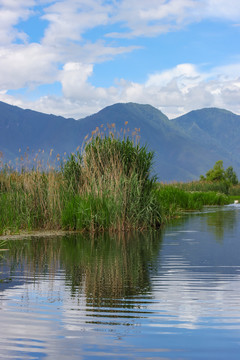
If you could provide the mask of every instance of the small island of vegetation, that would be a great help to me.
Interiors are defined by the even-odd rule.
[[[150,228],[158,228],[169,219],[179,215],[181,211],[201,209],[205,205],[223,205],[231,202],[230,193],[235,188],[239,192],[237,176],[231,167],[224,171],[222,161],[217,162],[212,170],[207,173],[205,177],[201,176],[200,181],[188,183],[159,184],[155,176],[151,176],[153,163],[154,153],[148,150],[146,146],[141,146],[127,137],[123,138],[117,137],[111,132],[108,137],[96,131],[94,136],[85,145],[81,153],[71,154],[65,163],[62,163],[59,169],[53,168],[46,170],[39,168],[28,170],[24,168],[18,171],[4,165],[0,173],[0,235],[15,233],[26,230],[71,230],[96,232],[103,231],[119,231],[140,230]],[[213,173],[221,173],[220,177],[214,177]]]

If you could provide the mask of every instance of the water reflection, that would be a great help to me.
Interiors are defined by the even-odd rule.
[[[209,230],[213,232],[215,235],[217,241],[222,242],[223,242],[224,237],[224,233],[230,233],[232,234],[236,225],[237,220],[238,210],[233,211],[229,207],[229,211],[226,211],[226,207],[219,209],[216,211],[209,214],[207,218],[207,222]]]
[[[155,266],[155,260],[159,252],[161,244],[161,232],[151,232],[146,235],[142,234],[109,235],[103,234],[92,238],[77,234],[70,236],[66,236],[61,239],[57,238],[46,238],[16,241],[9,241],[7,245],[9,248],[9,253],[7,257],[9,273],[9,277],[13,277],[18,274],[18,281],[38,281],[39,277],[49,276],[53,282],[60,269],[65,271],[66,286],[71,289],[71,296],[80,296],[83,291],[86,295],[87,301],[95,306],[99,306],[106,302],[110,304],[116,299],[143,294],[148,294],[151,290],[150,275],[154,270]],[[17,281],[15,277],[14,284]]]
[[[174,221],[161,232],[151,232],[146,234],[102,235],[95,237],[76,235],[59,238],[46,238],[16,241],[9,241],[6,245],[9,250],[0,261],[0,277],[3,281],[0,285],[0,353],[3,358],[18,359],[38,359],[43,358],[56,359],[144,359],[148,358],[183,359],[204,358],[219,359],[239,359],[240,313],[240,241],[240,212],[226,208],[219,208],[214,214],[212,209]]]
[[[203,218],[202,225],[202,231],[205,231],[207,226],[208,231],[214,234],[216,242],[222,243],[224,239],[224,236],[228,236],[229,234],[233,234],[237,225],[239,212],[240,210],[240,206],[233,205],[218,207],[214,206],[210,207],[205,207],[203,211],[199,212],[189,213],[185,216],[186,221],[190,221],[191,218],[199,217]],[[177,220],[181,225],[184,220],[181,218]],[[177,223],[177,221],[174,222]]]

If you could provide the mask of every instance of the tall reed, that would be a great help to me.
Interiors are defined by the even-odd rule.
[[[61,203],[64,184],[63,183],[63,177],[55,171],[51,171],[47,173],[38,171],[32,171],[20,173],[16,171],[7,172],[3,170],[0,174],[0,234],[7,233],[8,231],[29,230],[44,228],[58,228],[62,225],[60,221],[61,215]]]
[[[208,205],[223,205],[229,203],[229,197],[222,193],[218,193],[213,191],[203,192],[196,191],[192,192],[183,190],[177,187],[170,185],[164,185],[160,187],[157,193],[158,201],[161,205],[162,209],[162,213],[167,215],[168,217],[172,217],[183,210],[187,211],[192,210],[200,210],[203,206]]]
[[[118,137],[113,131],[108,135],[100,133],[99,129],[93,132],[93,136],[85,145],[80,153],[72,154],[60,164],[60,156],[57,155],[57,167],[50,166],[47,171],[39,166],[35,169],[29,170],[22,167],[21,171],[14,170],[9,166],[3,166],[0,172],[0,235],[23,230],[50,229],[82,230],[94,232],[106,230],[117,231],[157,227],[183,210],[190,210],[199,209],[205,205],[221,204],[229,202],[227,196],[212,191],[205,193],[195,190],[204,187],[198,183],[165,185],[156,183],[156,178],[151,175],[153,160],[153,152],[147,150],[146,146],[142,146],[127,137]]]
[[[155,194],[153,190],[156,180],[150,175],[153,157],[153,153],[128,138],[101,135],[97,133],[86,145],[82,153],[71,154],[60,170],[50,168],[47,172],[40,169],[27,170],[25,169],[20,172],[5,168],[0,171],[0,234],[22,230],[47,229],[87,230],[91,231],[140,229],[152,226],[159,226],[161,222],[160,207],[156,200]]]
[[[150,176],[153,157],[153,153],[147,151],[146,147],[142,147],[138,144],[134,144],[129,138],[121,139],[113,136],[107,137],[99,134],[86,145],[83,155],[78,154],[75,156],[71,155],[63,170],[64,177],[72,190],[68,200],[65,204],[63,211],[63,226],[66,228],[100,230],[107,228],[114,230],[124,230],[132,228],[142,228],[150,226],[156,226],[160,224],[161,220],[160,208],[157,203],[152,190],[155,184],[155,179]]]
[[[227,195],[229,193],[229,189],[230,185],[226,182],[220,182],[222,181],[217,182],[203,181],[193,181],[189,182],[175,182],[171,183],[171,185],[182,190],[187,191],[209,192],[214,192],[223,193]]]

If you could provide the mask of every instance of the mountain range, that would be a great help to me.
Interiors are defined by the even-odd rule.
[[[110,128],[120,134],[125,130],[131,137],[133,132],[139,133],[141,144],[147,145],[148,149],[155,151],[155,158],[153,171],[160,181],[166,182],[173,181],[186,181],[198,179],[201,174],[205,174],[218,160],[223,160],[225,167],[232,166],[240,178],[240,162],[239,155],[240,145],[239,141],[240,127],[240,116],[224,109],[208,108],[192,111],[180,117],[171,120],[159,110],[150,105],[146,105],[131,103],[119,103],[106,107],[97,113],[82,119],[76,120],[53,115],[49,115],[31,110],[25,110],[15,106],[0,102],[0,150],[3,154],[3,161],[8,163],[9,159],[13,162],[28,150],[28,155],[32,160],[36,153],[44,153],[47,158],[52,148],[54,155],[75,152],[77,147],[82,146],[86,134],[90,137],[92,132],[98,127],[103,131]]]

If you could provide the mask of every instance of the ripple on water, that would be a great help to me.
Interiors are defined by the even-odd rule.
[[[0,283],[0,354],[3,359],[111,359],[228,359],[239,359],[240,309],[240,260],[239,253],[240,217],[234,209],[231,224],[227,216],[212,216],[213,212],[199,216],[190,216],[179,222],[169,224],[162,233],[157,233],[152,237],[117,241],[105,238],[96,242],[79,238],[71,238],[54,241],[39,240],[35,242],[29,241],[23,249],[19,243],[13,246],[0,264],[0,276],[10,281]]]

